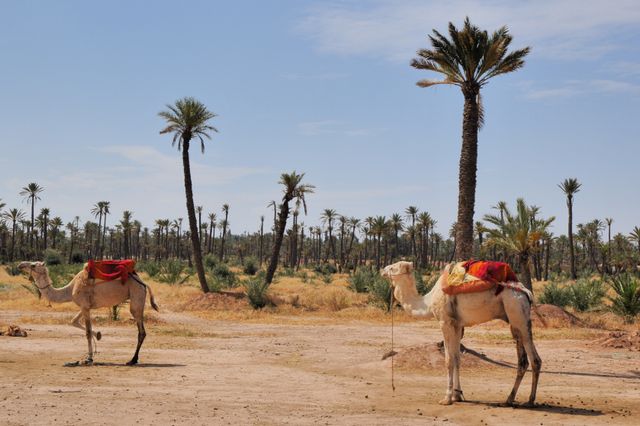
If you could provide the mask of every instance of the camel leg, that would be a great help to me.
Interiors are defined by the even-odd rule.
[[[523,345],[532,367],[532,375],[533,373],[531,391],[529,399],[525,406],[533,407],[535,402],[537,389],[542,362],[533,342],[531,325],[531,321],[529,319],[527,326],[527,331],[523,338]]]
[[[85,327],[80,323],[80,319],[81,319],[83,315],[82,311],[80,311],[72,320],[71,325],[84,331],[85,331]],[[92,330],[92,334],[97,340],[101,340],[101,333],[100,331],[94,332]]]
[[[518,358],[518,367],[516,379],[512,390],[506,401],[506,405],[513,405],[518,389],[525,374],[529,364],[526,352],[522,342],[522,338],[518,330],[512,327],[511,326],[511,331],[514,338],[516,342],[516,346]]]
[[[442,333],[443,331],[445,354],[445,363],[447,368],[448,378],[447,391],[444,399],[438,402],[443,405],[448,405],[452,404],[453,400],[455,373],[459,364],[459,349],[460,341],[459,339],[460,333],[453,324],[441,324]]]
[[[464,328],[460,327],[456,327],[455,331],[457,339],[456,348],[456,356],[454,360],[454,376],[453,401],[459,402],[464,400],[462,391],[460,383],[460,358],[461,354],[460,349],[460,343],[464,332]]]
[[[88,352],[87,357],[83,363],[86,365],[89,365],[93,363],[93,351],[92,332],[92,328],[90,314],[90,310],[87,309],[82,311],[83,316],[85,317],[85,333],[87,338],[88,346]]]
[[[138,329],[138,333],[137,346],[133,358],[126,365],[134,365],[138,363],[139,352],[146,336],[143,320],[144,312],[144,306],[146,299],[146,289],[143,287],[140,291],[136,291],[135,295],[131,294],[130,305],[130,311],[136,322]]]

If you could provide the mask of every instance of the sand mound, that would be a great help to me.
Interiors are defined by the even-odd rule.
[[[542,316],[547,326],[554,328],[561,328],[575,326],[584,326],[584,323],[574,315],[557,306],[548,304],[536,305],[536,310],[532,310],[531,316],[533,324],[538,327],[545,327],[538,315]]]
[[[249,306],[244,294],[240,293],[227,292],[223,293],[212,293],[200,294],[183,304],[181,308],[186,311],[217,310],[238,310],[248,308]]]
[[[612,331],[606,336],[596,340],[591,344],[608,348],[623,349],[627,349],[631,351],[640,351],[640,331],[629,332],[623,331]]]
[[[15,325],[9,325],[6,330],[0,330],[0,335],[3,335],[15,337],[27,337],[27,333],[26,330],[20,328],[19,326]]]
[[[441,370],[445,368],[444,349],[442,343],[429,343],[398,349],[394,358],[394,364],[396,368],[411,370],[419,370],[436,369]],[[476,356],[466,352],[461,353],[461,367],[464,368],[484,366],[492,365],[482,360]]]

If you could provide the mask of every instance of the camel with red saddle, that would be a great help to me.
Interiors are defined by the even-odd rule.
[[[500,319],[510,324],[512,334],[516,342],[518,365],[515,383],[506,401],[506,405],[513,405],[517,391],[530,362],[533,374],[531,391],[527,406],[534,406],[541,365],[541,360],[533,343],[531,321],[532,294],[520,282],[507,280],[516,278],[507,265],[496,262],[485,262],[503,274],[503,281],[480,280],[463,267],[471,262],[448,265],[430,292],[424,296],[419,295],[413,273],[413,266],[411,262],[401,261],[385,267],[382,271],[382,275],[390,279],[395,299],[401,304],[405,311],[416,317],[435,317],[439,322],[444,337],[445,359],[448,372],[448,383],[445,398],[439,402],[445,405],[464,400],[459,378],[460,356],[460,343],[464,328],[496,319]]]
[[[92,331],[90,310],[99,308],[115,306],[127,300],[130,300],[130,311],[137,324],[138,332],[137,346],[134,356],[126,365],[137,365],[139,352],[146,335],[143,318],[146,296],[148,291],[152,308],[158,310],[151,288],[141,281],[133,269],[135,263],[131,261],[106,261],[87,264],[67,285],[61,288],[54,288],[47,268],[43,262],[22,262],[17,266],[20,270],[29,274],[40,291],[50,301],[56,303],[73,302],[81,308],[80,312],[74,317],[71,324],[75,327],[85,330],[86,337],[88,342],[88,354],[83,363],[87,365],[92,364],[94,352],[92,338],[101,339],[101,333]],[[79,321],[84,317],[84,327]]]

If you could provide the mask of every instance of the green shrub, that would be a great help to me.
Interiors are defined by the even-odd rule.
[[[374,273],[372,281],[371,280],[368,286],[368,289],[371,295],[371,302],[375,305],[388,311],[391,309],[390,300],[392,289],[389,281],[381,276],[377,273]]]
[[[564,288],[560,286],[555,282],[551,282],[545,286],[542,293],[539,297],[539,303],[544,304],[549,304],[561,307],[563,308],[567,306],[571,303],[571,292],[568,288]]]
[[[62,287],[69,283],[82,269],[79,265],[60,264],[56,265],[48,266],[49,275],[51,279],[53,287],[57,288]]]
[[[416,286],[417,290],[420,295],[424,295],[428,293],[433,288],[437,281],[439,277],[439,275],[430,276],[426,282],[423,275],[420,271],[414,271],[414,277],[416,282]]]
[[[322,281],[326,284],[330,284],[332,281],[332,275],[330,274],[322,274],[321,277]]]
[[[22,273],[18,268],[18,264],[16,263],[12,263],[8,265],[5,268],[7,272],[10,276],[17,276],[21,274]]]
[[[75,264],[82,263],[86,262],[86,258],[84,254],[80,252],[74,252],[71,256],[71,263]]]
[[[161,266],[159,262],[151,261],[147,262],[141,262],[137,263],[136,268],[139,272],[144,272],[148,274],[152,278],[156,277],[161,271]]]
[[[612,278],[610,285],[615,293],[615,297],[607,297],[612,302],[611,309],[615,314],[622,317],[626,323],[634,323],[636,315],[640,314],[640,281],[628,274],[624,274]]]
[[[44,251],[44,261],[47,265],[48,266],[54,265],[58,265],[63,263],[63,259],[62,255],[59,251],[52,249],[48,249]]]
[[[295,271],[293,268],[287,267],[285,268],[283,268],[280,273],[283,276],[290,277],[294,277],[295,275]]]
[[[354,273],[349,276],[348,280],[348,287],[353,291],[359,293],[364,293],[369,291],[370,284],[375,278],[376,273],[372,269],[366,268],[358,268]]]
[[[314,271],[320,274],[333,274],[337,273],[337,269],[333,264],[327,263],[325,263],[321,265],[317,265],[314,269]]]
[[[256,258],[252,257],[248,257],[245,261],[243,267],[243,272],[247,275],[252,276],[256,274],[258,272],[259,268],[258,260]]]
[[[263,274],[260,274],[247,280],[243,283],[250,305],[255,309],[260,309],[266,306],[270,303],[267,297],[267,291],[269,287],[269,284],[267,284]]]
[[[211,270],[215,267],[218,262],[217,258],[214,254],[210,253],[205,256],[203,260],[203,263],[206,268]]]
[[[579,279],[572,285],[568,287],[570,298],[570,303],[572,307],[578,311],[583,312],[591,309],[596,308],[602,304],[602,300],[606,293],[602,281],[598,280]]]
[[[236,276],[229,268],[225,263],[219,263],[212,269],[209,275],[209,279],[216,287],[221,288],[229,288],[236,287],[238,282]]]
[[[309,275],[307,271],[300,271],[295,275],[304,283],[308,283],[312,282],[313,278],[313,276]]]
[[[160,265],[160,270],[157,276],[159,281],[171,284],[184,283],[188,279],[189,275],[185,270],[185,266],[182,261],[178,260],[165,260]]]

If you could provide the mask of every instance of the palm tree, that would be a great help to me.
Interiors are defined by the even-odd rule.
[[[393,213],[391,217],[389,223],[390,221],[390,226],[393,230],[394,234],[394,249],[392,255],[392,261],[398,256],[399,250],[399,240],[398,236],[399,232],[403,230],[404,223],[401,215],[397,213]]]
[[[266,285],[270,285],[273,279],[277,266],[285,231],[286,225],[290,210],[289,203],[295,199],[301,202],[304,209],[305,215],[307,211],[305,198],[306,194],[313,193],[315,186],[308,184],[302,184],[304,173],[298,174],[294,171],[290,173],[283,173],[280,178],[279,183],[284,186],[284,196],[283,196],[275,232],[275,239],[272,254],[265,278]]]
[[[215,128],[207,123],[217,115],[210,111],[202,103],[191,97],[186,97],[176,101],[174,105],[167,105],[168,110],[159,112],[159,116],[166,120],[167,126],[160,133],[173,133],[173,145],[178,144],[178,149],[182,151],[182,155],[186,201],[193,255],[197,273],[202,290],[206,293],[209,289],[206,280],[202,258],[201,248],[195,214],[189,155],[190,142],[194,138],[198,138],[203,154],[205,146],[203,138],[211,139],[210,132],[218,132]]]
[[[510,212],[508,208],[505,208],[503,218],[493,215],[485,215],[483,220],[496,227],[494,228],[485,228],[488,238],[487,244],[491,246],[494,245],[503,249],[509,253],[517,256],[522,276],[522,282],[528,289],[532,291],[532,283],[530,265],[530,257],[535,254],[539,247],[538,242],[544,235],[550,225],[555,220],[555,216],[548,219],[533,219],[531,210],[526,204],[523,199],[518,199],[516,205],[516,214],[514,215]]]
[[[577,275],[575,261],[575,256],[573,238],[573,231],[572,227],[573,215],[573,197],[580,189],[581,185],[576,178],[567,178],[563,182],[557,186],[563,191],[567,198],[566,202],[568,210],[568,236],[570,259],[570,269],[572,279],[576,279]]]
[[[47,237],[48,237],[47,233],[49,224],[50,209],[48,208],[42,208],[39,217],[41,220],[41,227],[43,239],[43,249],[46,250],[48,246],[48,241]]]
[[[221,246],[219,256],[219,260],[222,261],[224,257],[224,251],[226,235],[228,226],[229,226],[228,219],[229,209],[229,205],[225,203],[222,207],[222,212],[224,213],[225,217],[223,221],[221,223],[222,230],[221,239]]]
[[[101,201],[103,210],[103,222],[102,241],[100,249],[100,257],[104,256],[105,240],[106,233],[107,229],[107,215],[110,214],[110,201]]]
[[[217,217],[216,213],[209,213],[208,218],[210,223],[209,228],[209,236],[208,253],[212,253],[214,246],[215,233],[215,229],[217,225],[216,220],[217,222]]]
[[[406,216],[411,218],[410,236],[411,240],[411,252],[414,262],[416,262],[416,252],[415,229],[416,216],[419,210],[416,206],[410,206],[405,209]]]
[[[39,194],[44,191],[44,188],[37,184],[32,182],[27,185],[28,186],[23,187],[19,194],[25,197],[26,201],[31,204],[31,222],[29,236],[29,241],[32,248],[33,248],[33,236],[35,221],[35,201],[40,199]]]
[[[635,241],[638,247],[638,251],[640,252],[640,227],[636,226],[635,226],[631,232],[629,238],[631,241]]]
[[[461,88],[464,98],[464,106],[461,155],[459,165],[459,190],[456,235],[456,255],[458,259],[469,259],[473,252],[473,221],[475,202],[478,132],[483,123],[483,111],[480,94],[482,89],[493,77],[515,71],[524,66],[524,58],[529,52],[529,47],[508,52],[512,39],[506,26],[499,29],[491,35],[475,26],[466,18],[462,30],[458,30],[453,24],[449,23],[449,39],[434,29],[433,36],[428,36],[433,49],[420,49],[417,53],[418,57],[411,62],[412,67],[444,74],[444,81],[422,80],[416,84],[422,88],[440,84],[456,85]]]
[[[25,219],[25,213],[21,210],[15,208],[9,210],[2,213],[2,217],[10,221],[11,223],[11,230],[12,228],[10,259],[12,261],[14,260],[15,240],[17,229],[17,223]]]
[[[131,253],[131,236],[132,224],[131,219],[133,214],[131,211],[125,210],[123,213],[123,217],[120,223],[122,228],[123,236],[123,244],[124,258],[129,258]]]
[[[49,226],[50,226],[51,233],[52,239],[52,248],[54,249],[56,248],[57,238],[58,237],[59,229],[63,226],[63,222],[61,218],[59,217],[54,217],[50,222]]]
[[[378,216],[374,218],[371,230],[372,234],[376,237],[376,269],[380,270],[381,266],[381,244],[382,236],[385,235],[389,227],[388,223],[385,216]]]
[[[333,256],[335,262],[335,246],[332,235],[333,227],[333,223],[338,215],[335,209],[324,209],[321,217],[322,224],[327,226],[328,239],[328,243],[325,256],[325,262],[328,260],[330,252]]]
[[[91,212],[94,216],[99,218],[98,226],[98,230],[95,248],[95,253],[96,253],[95,257],[99,257],[100,249],[102,225],[102,220],[104,213],[105,205],[105,201],[98,201],[92,208]]]

